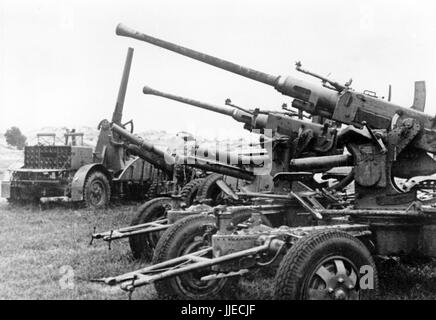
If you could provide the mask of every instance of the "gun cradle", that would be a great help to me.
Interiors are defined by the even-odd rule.
[[[274,135],[276,133],[296,138],[301,131],[309,130],[313,133],[313,137],[310,142],[311,150],[323,154],[333,150],[336,146],[337,129],[331,128],[322,125],[288,117],[276,114],[269,114],[265,125],[265,129],[271,129]]]
[[[362,134],[360,139],[356,139],[359,130],[349,130],[342,139],[346,144],[348,149],[353,155],[355,170],[356,193],[359,195],[357,203],[359,207],[395,206],[396,207],[406,206],[415,200],[417,191],[403,192],[396,186],[394,178],[407,178],[434,173],[436,170],[436,162],[424,151],[414,147],[414,142],[422,132],[420,122],[409,118],[397,121],[397,126],[391,130],[378,130],[374,134],[375,139],[369,134]],[[379,143],[373,140],[379,138],[387,148],[381,148]]]
[[[407,119],[416,121],[421,126],[420,131],[412,143],[415,147],[432,153],[436,153],[436,132],[434,129],[434,118],[422,112],[411,109],[401,107],[373,97],[358,93],[347,91],[339,97],[331,119],[344,123],[361,127],[363,122],[367,124],[372,128],[389,130],[401,125]]]

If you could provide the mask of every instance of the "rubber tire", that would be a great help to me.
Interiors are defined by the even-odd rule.
[[[130,226],[133,226],[154,221],[157,217],[156,216],[164,205],[171,203],[172,199],[169,197],[162,197],[160,198],[156,198],[149,201],[140,206],[135,216],[132,220]],[[151,260],[155,247],[154,243],[149,241],[149,234],[137,234],[139,235],[129,236],[129,243],[133,257],[137,259]],[[166,217],[165,211],[163,217]],[[156,232],[157,235],[162,232]]]
[[[88,177],[86,179],[84,187],[84,200],[87,207],[95,209],[99,209],[106,208],[109,204],[111,196],[111,187],[108,179],[106,175],[100,171],[95,171],[90,173]],[[105,189],[104,192],[105,201],[97,205],[95,205],[91,204],[89,197],[89,191],[90,187],[94,181],[99,180],[100,180],[103,184]]]
[[[156,264],[165,261],[179,257],[183,248],[196,237],[204,234],[205,225],[214,225],[216,229],[216,217],[209,215],[199,214],[182,218],[165,231],[161,237],[155,250],[152,264]],[[176,276],[155,282],[155,288],[160,298],[165,299],[213,299],[220,296],[226,291],[230,296],[239,279],[236,277],[221,279],[217,281],[218,285],[213,290],[209,292],[197,294],[193,293],[187,293],[180,287]],[[235,226],[251,217],[251,209],[242,209],[235,212],[232,221]],[[265,216],[261,215],[262,222],[267,225],[271,225]]]
[[[362,300],[377,299],[378,295],[378,279],[376,267],[373,259],[369,251],[363,243],[355,237],[343,231],[333,230],[325,230],[312,233],[300,239],[292,246],[283,259],[276,273],[274,291],[274,299],[279,300],[300,300],[304,299],[302,290],[305,286],[308,275],[312,273],[319,263],[329,256],[340,255],[345,257],[353,263],[359,271],[361,266],[366,265],[372,266],[374,273],[374,289],[370,290],[361,290]]]
[[[194,202],[198,194],[200,187],[204,182],[204,178],[199,178],[191,181],[185,185],[182,189],[180,193],[182,200],[186,205],[187,207],[191,206]]]
[[[221,204],[217,201],[216,197],[218,195],[214,193],[218,192],[222,192],[220,188],[215,184],[219,180],[223,180],[224,175],[218,174],[211,174],[211,175],[206,178],[205,178],[203,183],[200,187],[198,192],[198,196],[197,196],[199,200],[211,199],[212,200],[210,204],[211,206],[215,206]]]
[[[172,226],[164,232],[156,248],[152,263],[155,264],[181,256],[185,248],[197,237],[203,235],[207,225],[216,225],[216,220],[214,216],[200,215],[192,215],[184,218],[178,221]],[[161,299],[187,299],[202,300],[215,298],[223,290],[228,279],[221,279],[216,281],[217,285],[213,286],[211,290],[195,292],[189,289],[184,291],[185,286],[180,286],[179,276],[173,277],[154,282],[156,291]]]

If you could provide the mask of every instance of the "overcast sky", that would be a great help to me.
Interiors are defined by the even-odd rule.
[[[279,109],[283,102],[290,103],[290,98],[283,96],[272,88],[135,40],[116,36],[115,27],[120,22],[145,33],[276,75],[287,74],[307,78],[294,70],[295,60],[301,60],[305,68],[344,82],[353,77],[355,89],[376,91],[380,96],[387,95],[388,84],[393,84],[393,102],[410,107],[413,97],[413,84],[415,80],[427,80],[427,113],[436,114],[436,13],[434,1],[320,1],[270,1],[201,0],[179,1],[120,1],[0,0],[0,131],[17,124],[24,132],[46,126],[96,126],[102,118],[111,118],[127,49],[131,45],[135,50],[131,74],[125,105],[124,120],[134,119],[138,131],[153,129],[175,132],[185,130],[201,135],[226,137],[242,135],[242,126],[231,119],[157,97],[143,95],[141,89],[144,84],[169,92],[221,105],[228,97],[241,106]]]

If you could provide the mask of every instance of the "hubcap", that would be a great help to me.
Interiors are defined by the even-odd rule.
[[[356,268],[349,260],[343,257],[329,257],[322,262],[313,270],[315,270],[308,278],[306,294],[307,298],[313,300],[354,300],[359,298],[359,294],[357,282],[358,280]]]

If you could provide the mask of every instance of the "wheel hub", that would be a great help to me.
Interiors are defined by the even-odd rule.
[[[180,276],[180,278],[185,284],[185,285],[190,287],[195,290],[201,290],[207,288],[212,284],[213,286],[214,281],[205,281],[201,280],[202,277],[210,273],[207,267],[206,269],[201,269],[193,271],[187,274]],[[184,249],[182,254],[187,254],[198,251],[207,247],[209,241],[201,236],[196,236],[190,244]]]
[[[340,257],[334,257],[325,260],[316,268],[314,273],[313,273],[309,283],[308,294],[309,299],[349,300],[358,299],[357,278],[356,268],[347,259]]]
[[[103,187],[100,183],[96,182],[94,182],[91,189],[91,199],[94,204],[97,204],[102,200],[104,191],[103,188]]]
[[[341,288],[342,289],[338,289],[334,292],[334,296],[335,300],[345,300],[347,296],[347,293]]]

